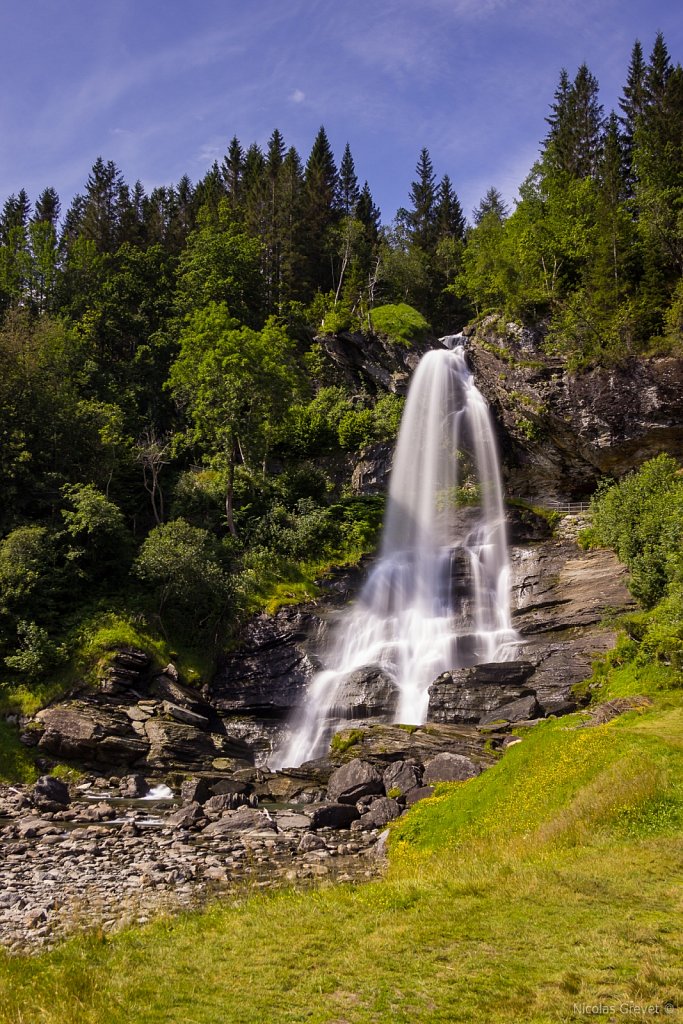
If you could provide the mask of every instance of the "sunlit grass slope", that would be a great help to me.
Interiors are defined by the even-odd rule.
[[[471,782],[443,786],[434,798],[417,806],[393,831],[391,866],[386,880],[362,886],[339,886],[255,896],[118,935],[78,937],[51,953],[32,958],[0,958],[0,1020],[14,1024],[109,1024],[167,1022],[183,1024],[236,1024],[414,1022],[543,1022],[584,1019],[587,1007],[612,1006],[626,1019],[643,1006],[683,1005],[681,882],[683,878],[683,770],[681,689],[656,686],[650,694],[653,705],[626,713],[606,724],[584,727],[585,715],[544,723],[529,731],[495,766]],[[600,699],[619,687],[618,668],[609,670]]]

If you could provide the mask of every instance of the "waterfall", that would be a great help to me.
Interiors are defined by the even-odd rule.
[[[333,732],[348,726],[357,713],[349,690],[361,669],[380,668],[370,680],[379,687],[384,701],[384,718],[408,724],[422,724],[427,718],[429,686],[442,671],[511,658],[517,638],[510,621],[508,560],[502,488],[494,433],[487,403],[475,385],[465,357],[464,340],[459,334],[440,339],[449,348],[430,351],[421,360],[411,383],[398,437],[379,556],[356,602],[343,615],[321,660],[327,667],[312,679],[304,704],[292,722],[292,740],[272,757],[273,766],[295,765],[326,753]]]

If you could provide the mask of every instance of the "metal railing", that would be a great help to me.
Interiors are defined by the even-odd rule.
[[[587,513],[590,509],[590,502],[585,501],[571,502],[550,501],[545,504],[551,509],[566,514],[573,515]]]

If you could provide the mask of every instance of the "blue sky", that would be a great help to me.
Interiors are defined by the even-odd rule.
[[[648,55],[657,30],[662,29],[674,61],[683,60],[683,17],[675,0],[362,0],[41,0],[0,4],[3,57],[0,73],[0,201],[25,186],[32,200],[49,184],[58,189],[64,206],[83,185],[97,155],[116,161],[129,184],[139,178],[147,189],[177,181],[185,172],[196,182],[225,151],[232,135],[264,145],[276,126],[305,161],[319,126],[324,123],[338,160],[348,139],[360,180],[366,178],[387,222],[406,201],[420,148],[427,145],[438,176],[448,173],[468,215],[491,184],[511,200],[535,158],[561,66],[572,74],[584,60],[599,80],[606,110],[617,104],[634,39],[639,36]]]

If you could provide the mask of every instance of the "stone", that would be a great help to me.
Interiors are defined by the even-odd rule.
[[[423,780],[426,785],[438,782],[465,781],[480,774],[481,769],[472,761],[468,758],[458,754],[445,752],[436,756],[425,764]]]
[[[191,827],[204,818],[204,814],[202,806],[196,802],[191,802],[172,813],[168,819],[169,823],[176,827],[183,828],[187,828]]]
[[[533,675],[535,666],[527,661],[484,664],[443,673],[429,688],[428,721],[450,724],[467,723],[477,723],[505,704],[509,704],[522,697],[533,695],[535,691],[526,681]]]
[[[354,804],[363,796],[369,794],[381,794],[383,790],[382,776],[376,767],[368,762],[356,758],[334,771],[330,777],[327,789],[327,799],[333,803]]]
[[[220,835],[230,833],[246,833],[260,831],[275,832],[277,828],[276,824],[268,813],[247,806],[243,806],[235,810],[230,810],[223,813],[222,817],[211,823],[202,831],[202,835]]]
[[[205,778],[190,777],[182,782],[180,790],[181,799],[183,803],[195,803],[204,804],[209,798],[213,792],[208,780]]]
[[[145,725],[145,731],[150,743],[148,759],[150,765],[161,768],[177,767],[181,769],[206,769],[210,767],[214,759],[222,753],[247,758],[250,753],[243,744],[224,736],[206,732],[194,726],[173,721],[150,719]]]
[[[150,790],[150,786],[144,776],[139,774],[135,774],[123,777],[118,788],[123,797],[131,799],[137,799],[144,798]]]
[[[404,795],[421,784],[421,774],[414,765],[402,760],[398,760],[391,763],[385,770],[383,774],[383,785],[386,793],[388,794],[393,790],[398,790],[400,795]]]
[[[307,832],[302,837],[298,846],[298,853],[304,853],[327,849],[326,843],[322,837],[318,836],[311,832]]]
[[[392,717],[397,705],[399,694],[398,688],[394,680],[380,666],[368,666],[350,673],[339,686],[335,698],[336,713],[340,716],[351,720],[383,716]]]
[[[311,819],[309,815],[293,812],[295,811],[284,811],[278,812],[276,816],[276,822],[279,829],[283,831],[296,831],[302,829],[309,829],[311,826]]]
[[[85,701],[69,701],[46,708],[36,714],[36,721],[43,730],[38,743],[38,749],[64,760],[74,760],[88,764],[131,764],[145,757],[149,745],[134,733],[129,719],[123,710],[83,700]]]
[[[383,828],[391,821],[399,817],[401,813],[401,808],[399,804],[395,799],[387,797],[379,797],[373,801],[359,819],[362,828]]]
[[[337,828],[344,829],[349,828],[352,822],[357,820],[360,816],[356,806],[345,803],[324,803],[314,807],[310,814],[311,829],[328,828]]]
[[[409,791],[406,795],[406,806],[409,807],[423,799],[431,797],[434,792],[434,786],[421,786]]]
[[[210,724],[207,716],[199,713],[166,700],[162,704],[162,712],[179,722],[192,725],[201,730],[208,730]]]
[[[62,781],[52,776],[42,776],[35,784],[32,791],[32,797],[35,804],[40,807],[47,809],[57,809],[69,805],[70,801],[69,791],[67,785]]]
[[[529,720],[535,718],[540,711],[535,694],[530,694],[502,706],[482,717],[479,724],[484,725],[497,721],[504,721],[510,723],[515,723]]]
[[[226,810],[233,810],[237,807],[243,804],[248,803],[248,799],[244,793],[228,793],[226,794],[214,795],[207,800],[204,805],[204,812],[207,817],[212,818],[216,818],[223,814]]]

